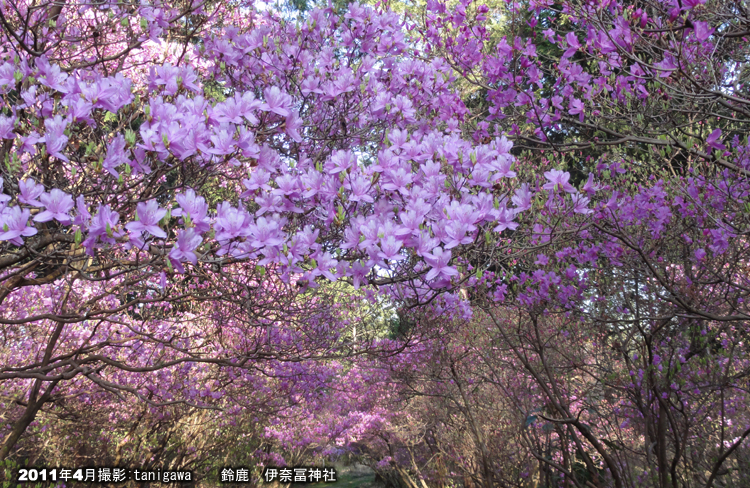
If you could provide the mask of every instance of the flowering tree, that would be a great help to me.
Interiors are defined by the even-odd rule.
[[[191,389],[177,396],[141,382],[148,373],[195,362],[254,368],[257,359],[293,360],[335,353],[317,332],[299,336],[307,344],[284,346],[295,337],[282,329],[278,342],[269,336],[262,353],[258,345],[229,348],[221,342],[234,326],[206,312],[227,302],[251,328],[266,330],[274,322],[304,321],[313,329],[329,320],[331,312],[322,298],[306,308],[290,307],[298,294],[318,286],[318,279],[344,279],[354,285],[404,283],[412,299],[423,300],[447,287],[459,273],[452,264],[452,248],[472,245],[479,233],[511,227],[514,211],[493,203],[492,185],[512,177],[510,145],[503,137],[478,146],[461,138],[459,127],[466,111],[451,85],[452,72],[444,62],[404,57],[406,43],[398,16],[354,5],[341,19],[330,12],[313,11],[305,22],[295,24],[239,3],[234,10],[208,3],[136,6],[73,4],[39,5],[15,2],[2,5],[5,50],[1,68],[3,161],[1,298],[5,340],[27,348],[9,347],[0,377],[21,394],[0,454],[7,456],[45,403],[57,401],[63,383],[84,379],[109,392],[125,392],[154,405],[192,401]],[[260,336],[239,326],[238,333]]]
[[[521,474],[547,486],[741,486],[746,483],[748,422],[743,378],[747,375],[746,320],[747,139],[746,96],[746,10],[723,2],[641,2],[623,5],[612,2],[516,2],[509,6],[509,36],[494,44],[484,24],[488,8],[461,1],[456,9],[429,2],[424,27],[426,42],[487,97],[485,118],[477,123],[475,135],[480,142],[495,125],[509,129],[519,152],[518,173],[530,185],[521,187],[513,200],[533,210],[515,222],[513,235],[501,234],[496,242],[524,250],[505,263],[466,254],[465,269],[477,272],[467,284],[480,287],[467,292],[482,327],[461,326],[470,332],[449,351],[443,340],[429,353],[454,367],[435,371],[434,360],[407,381],[425,396],[447,398],[439,425],[464,439],[442,450],[443,456],[484,486],[516,483],[499,447],[491,443],[508,443],[514,435],[495,426],[516,420],[518,440],[514,450],[539,464]],[[492,405],[481,396],[494,387],[509,404]],[[435,446],[425,439],[423,453]],[[454,411],[460,411],[463,421],[456,423]]]

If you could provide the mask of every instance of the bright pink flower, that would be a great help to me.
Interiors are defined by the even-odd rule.
[[[61,115],[57,115],[53,118],[49,118],[45,120],[45,128],[46,126],[45,139],[48,153],[68,163],[69,159],[61,153],[67,144],[69,138],[64,133],[68,124],[68,119],[63,119]]]
[[[58,189],[52,189],[49,193],[45,193],[40,196],[40,200],[46,209],[38,214],[34,218],[34,222],[46,222],[54,219],[64,224],[69,224],[71,220],[68,213],[74,206],[73,198],[68,194]]]
[[[570,173],[561,171],[556,169],[544,173],[545,177],[549,182],[542,186],[543,189],[556,191],[558,188],[570,193],[575,193],[577,190],[568,182],[570,178]]]
[[[440,278],[449,279],[450,277],[458,275],[458,271],[453,267],[449,265],[452,256],[450,251],[446,251],[440,247],[436,247],[431,254],[426,254],[424,258],[426,262],[431,268],[424,278],[427,280],[432,280],[435,278]]]
[[[8,117],[0,114],[0,139],[14,139],[16,136],[13,129],[16,121],[16,118],[12,116]]]
[[[568,113],[572,115],[579,115],[579,120],[583,123],[584,117],[585,107],[582,101],[578,99],[574,99],[570,101],[569,109]]]
[[[37,183],[32,179],[27,179],[18,181],[20,194],[17,199],[22,203],[38,207],[44,206],[38,199],[44,192],[44,188],[43,185]]]
[[[707,138],[706,142],[708,146],[714,149],[721,150],[726,150],[726,146],[720,142],[721,135],[722,133],[721,129],[716,128]]]
[[[196,233],[192,227],[179,232],[177,240],[174,246],[168,256],[174,261],[180,263],[184,261],[188,261],[195,265],[197,264],[197,256],[194,251],[202,243],[202,237]]]
[[[286,117],[291,114],[290,109],[292,104],[292,100],[290,96],[282,91],[275,85],[264,90],[266,102],[260,105],[261,110],[270,111],[282,116],[282,117]]]
[[[159,221],[166,215],[167,210],[160,208],[156,200],[152,199],[147,202],[142,202],[137,205],[138,220],[126,224],[126,229],[135,235],[140,236],[143,232],[147,232],[158,238],[167,238],[166,234],[159,226]]]
[[[4,209],[0,215],[0,241],[9,241],[18,246],[24,245],[21,236],[28,237],[37,234],[37,228],[27,226],[30,215],[30,210],[16,206]]]

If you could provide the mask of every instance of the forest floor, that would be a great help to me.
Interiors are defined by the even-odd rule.
[[[329,487],[334,488],[383,488],[383,484],[375,481],[376,474],[369,467],[359,464],[355,464],[348,466],[336,466],[338,482],[329,483],[321,483],[305,484],[295,485],[303,488],[325,488]]]

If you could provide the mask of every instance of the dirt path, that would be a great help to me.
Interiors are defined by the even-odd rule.
[[[305,484],[295,485],[302,488],[383,488],[382,483],[375,483],[375,473],[369,467],[359,464],[355,464],[351,466],[336,467],[338,481],[333,483],[321,483]]]

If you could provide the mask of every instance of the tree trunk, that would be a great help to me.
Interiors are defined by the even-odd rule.
[[[4,461],[9,455],[22,435],[28,427],[34,420],[36,415],[41,408],[51,397],[52,391],[57,384],[59,380],[54,381],[49,384],[44,393],[37,401],[34,392],[39,390],[41,385],[41,380],[36,380],[30,398],[23,415],[15,423],[11,431],[4,439],[0,448],[0,461]]]

